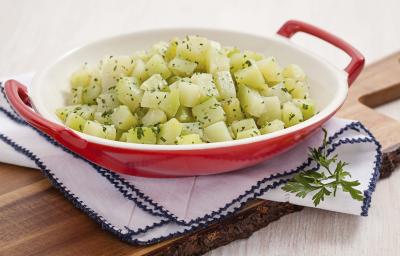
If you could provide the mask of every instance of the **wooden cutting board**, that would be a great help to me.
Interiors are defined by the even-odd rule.
[[[50,183],[36,170],[3,164],[0,164],[0,255],[101,255],[182,255],[201,254],[235,240],[248,237],[254,232],[285,215],[303,209],[287,203],[279,203],[262,200],[253,200],[234,216],[187,235],[168,240],[161,243],[146,247],[135,247],[122,242],[107,232],[101,230],[99,226],[78,210],[50,185]],[[388,177],[394,169],[400,162],[400,122],[378,113],[370,108],[400,98],[400,53],[397,53],[367,67],[360,77],[351,88],[349,96],[338,116],[360,120],[377,138],[383,146],[384,154],[381,177]]]

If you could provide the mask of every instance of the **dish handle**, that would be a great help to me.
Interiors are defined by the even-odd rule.
[[[289,20],[278,30],[277,34],[285,37],[290,38],[298,32],[301,32],[309,34],[321,39],[337,47],[342,50],[350,56],[351,60],[350,62],[344,70],[348,73],[348,85],[350,86],[359,75],[364,66],[365,60],[363,55],[356,49],[348,43],[340,38],[324,30],[314,26],[301,21],[293,20]]]
[[[5,84],[5,94],[10,104],[13,108],[23,119],[34,127],[50,136],[65,146],[72,148],[84,148],[87,142],[72,131],[60,125],[45,119],[40,115],[32,109],[32,106],[28,95],[27,88],[16,80],[8,80]]]

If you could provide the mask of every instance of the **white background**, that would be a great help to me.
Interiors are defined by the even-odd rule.
[[[231,1],[206,0],[190,1],[186,0],[100,1],[96,0],[46,1],[0,0],[0,77],[18,73],[37,70],[56,57],[75,47],[106,36],[151,28],[192,26],[203,27],[224,28],[266,35],[274,33],[288,19],[299,19],[321,27],[345,39],[364,54],[368,64],[400,49],[400,1],[396,0],[375,1],[315,0],[300,1],[296,0],[257,1],[253,0]],[[285,217],[254,234],[251,238],[233,243],[213,251],[211,255],[383,255],[400,255],[400,225],[398,221],[400,209],[400,173],[396,173],[389,179],[380,182],[373,199],[373,205],[368,218],[363,218],[310,209]],[[339,66],[344,67],[348,58],[342,53],[313,38],[296,35],[295,41],[320,54]],[[393,104],[380,110],[400,115],[399,104]]]

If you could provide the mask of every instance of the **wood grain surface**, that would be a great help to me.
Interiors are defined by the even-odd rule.
[[[185,26],[218,27],[250,32],[264,35],[273,34],[285,20],[295,18],[318,25],[346,39],[364,53],[369,63],[400,48],[400,18],[398,12],[400,1],[389,0],[378,6],[376,1],[297,0],[272,1],[258,0],[240,1],[218,1],[212,0],[194,1],[121,0],[117,1],[97,0],[80,1],[76,0],[53,1],[49,0],[1,0],[0,33],[2,37],[0,45],[0,76],[38,70],[52,59],[72,48],[92,40],[114,34],[156,27]],[[151,251],[155,252],[166,243],[150,248],[136,248],[120,242],[111,235],[99,229],[97,225],[62,198],[36,170],[0,164],[0,255],[140,255]],[[400,190],[400,172],[394,172],[391,178],[380,181],[374,196],[369,218],[364,218],[312,209],[306,209],[286,216],[255,233],[248,239],[240,240],[210,252],[210,255],[400,255],[400,225],[398,221]],[[383,94],[374,94],[371,89],[363,102],[372,106],[379,105],[383,96],[385,100],[397,98],[400,93],[396,88],[399,76],[386,77],[382,72],[393,67],[397,57],[393,57],[390,63],[383,62],[368,69],[369,75],[362,81],[373,89],[383,85],[368,80],[378,76],[385,86],[395,86]],[[344,66],[347,60],[335,50],[308,38],[299,38],[295,40],[339,65]],[[386,118],[380,117],[371,122],[374,130],[381,132],[379,139],[389,143],[396,140],[400,134],[393,121],[389,129],[381,124]],[[393,103],[377,108],[400,119],[399,104]],[[354,110],[346,112],[344,107],[341,113],[357,119],[367,118],[372,112],[367,109],[363,116]],[[212,240],[219,237],[211,233],[208,237]],[[358,95],[356,84],[351,91]],[[358,110],[365,110],[364,106],[358,105]]]

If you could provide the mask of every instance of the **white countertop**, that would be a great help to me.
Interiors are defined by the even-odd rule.
[[[59,55],[70,49],[100,38],[115,34],[151,28],[189,26],[226,28],[266,35],[274,33],[287,19],[299,19],[321,27],[345,39],[363,53],[368,64],[400,49],[400,0],[375,1],[305,0],[260,1],[250,0],[245,1],[211,0],[194,1],[182,0],[165,1],[147,0],[106,1],[93,0],[87,1],[75,0],[63,1],[41,0],[36,1],[10,0],[0,0],[0,33],[1,37],[0,50],[0,77],[30,71],[35,71]],[[398,220],[400,209],[400,172],[395,172],[390,178],[380,182],[374,195],[369,217],[365,218],[310,209],[289,215],[261,230],[248,239],[234,242],[213,251],[208,255],[396,255],[400,255],[400,225]],[[295,40],[344,68],[347,57],[335,49],[313,38],[296,35]],[[380,109],[400,117],[400,111],[393,110],[400,105],[395,103]]]

